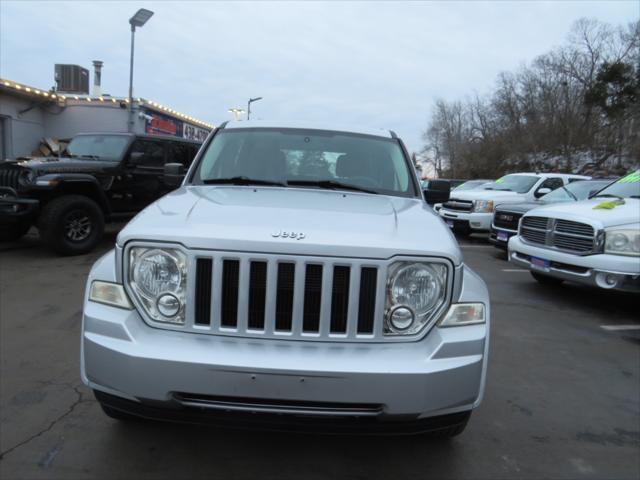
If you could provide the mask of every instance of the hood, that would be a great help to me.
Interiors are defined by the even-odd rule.
[[[457,243],[447,227],[426,203],[419,199],[394,197],[350,192],[296,188],[221,186],[186,186],[172,192],[143,210],[120,232],[117,242],[121,247],[131,240],[154,240],[180,243],[192,249],[211,249],[305,255],[339,256],[384,259],[398,254],[442,257],[449,258],[457,265],[462,261]]]
[[[20,167],[31,170],[40,175],[44,174],[65,173],[90,173],[117,166],[117,162],[84,159],[80,159],[65,157],[39,157],[38,158],[11,160],[3,162],[0,167]]]
[[[540,207],[546,205],[541,202],[522,202],[520,203],[509,203],[504,205],[499,204],[495,207],[495,211],[506,211],[523,214],[532,209]]]
[[[520,194],[515,192],[510,191],[488,190],[480,189],[482,190],[470,190],[458,192],[452,191],[451,194],[451,199],[455,199],[471,201],[476,200],[491,200],[497,203],[506,203],[521,202],[523,198],[524,194]]]
[[[616,206],[611,209],[594,209],[594,207],[606,201],[615,200],[614,198],[602,198],[586,200],[578,202],[553,204],[534,209],[528,212],[527,216],[535,215],[575,221],[592,224],[599,228],[605,228],[640,222],[640,199],[625,198],[625,204]]]

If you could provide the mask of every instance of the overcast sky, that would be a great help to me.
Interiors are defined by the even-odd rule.
[[[78,64],[90,69],[92,59],[104,60],[103,92],[119,96],[127,95],[130,33],[128,19],[140,6],[155,11],[154,17],[136,34],[135,94],[215,124],[230,118],[229,107],[245,107],[249,96],[261,96],[265,99],[253,104],[253,117],[267,120],[296,119],[391,128],[404,138],[410,150],[419,151],[430,108],[436,98],[455,99],[475,91],[485,92],[491,88],[499,71],[510,70],[563,42],[573,22],[580,17],[591,17],[617,25],[639,19],[639,1],[465,2],[140,2],[45,2],[0,0],[0,77],[42,88],[53,86],[53,63]]]

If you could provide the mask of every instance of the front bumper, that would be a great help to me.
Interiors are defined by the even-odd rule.
[[[469,411],[479,405],[483,395],[487,361],[489,330],[489,308],[486,289],[479,278],[465,268],[465,277],[460,302],[482,301],[486,304],[487,324],[434,329],[419,341],[403,343],[347,343],[313,342],[217,336],[165,330],[147,326],[136,310],[126,310],[86,301],[83,318],[81,354],[81,374],[83,382],[93,389],[130,402],[166,409],[197,409],[217,415],[228,413],[244,413],[332,419],[349,417],[364,419],[368,422],[419,422],[425,419]],[[95,279],[114,281],[114,275],[98,275],[93,269],[88,284]]]
[[[492,217],[492,213],[478,213],[449,210],[443,207],[438,212],[445,222],[452,221],[454,229],[467,227],[466,228],[473,232],[489,232],[491,227]]]
[[[489,242],[493,244],[498,248],[502,249],[507,250],[508,246],[509,239],[514,236],[517,235],[517,231],[507,230],[509,229],[498,228],[493,225],[492,224],[489,238]]]
[[[0,225],[32,223],[37,215],[39,208],[39,201],[35,199],[20,198],[14,189],[7,187],[0,187]]]
[[[522,242],[518,236],[514,236],[509,241],[508,247],[509,253],[509,260],[515,264],[546,275],[568,281],[576,282],[594,287],[632,292],[640,292],[640,259],[636,257],[606,254],[600,254],[580,256],[531,245]],[[532,258],[540,259],[550,262],[544,266],[533,263]]]

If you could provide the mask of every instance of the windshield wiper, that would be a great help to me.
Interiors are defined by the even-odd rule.
[[[235,185],[252,185],[275,186],[280,186],[285,187],[288,185],[286,183],[274,181],[258,179],[252,179],[248,177],[244,176],[238,176],[234,177],[227,178],[207,179],[203,179],[202,182],[207,185],[216,185],[214,184],[222,185],[226,184]]]
[[[598,194],[591,198],[606,197],[612,197],[616,198],[620,200],[624,200],[624,197],[618,195],[612,194]]]
[[[570,191],[564,186],[560,187],[567,192],[575,201],[578,201],[578,198]]]
[[[79,158],[96,159],[100,159],[100,157],[96,155],[90,155],[82,154],[84,155],[72,154],[67,155],[71,158]]]
[[[286,183],[290,185],[311,186],[316,186],[325,189],[341,189],[354,191],[373,194],[378,194],[378,192],[357,186],[336,181],[332,180],[290,180]]]

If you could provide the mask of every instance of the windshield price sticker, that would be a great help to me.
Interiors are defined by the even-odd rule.
[[[632,173],[620,179],[617,183],[640,183],[640,170]]]

